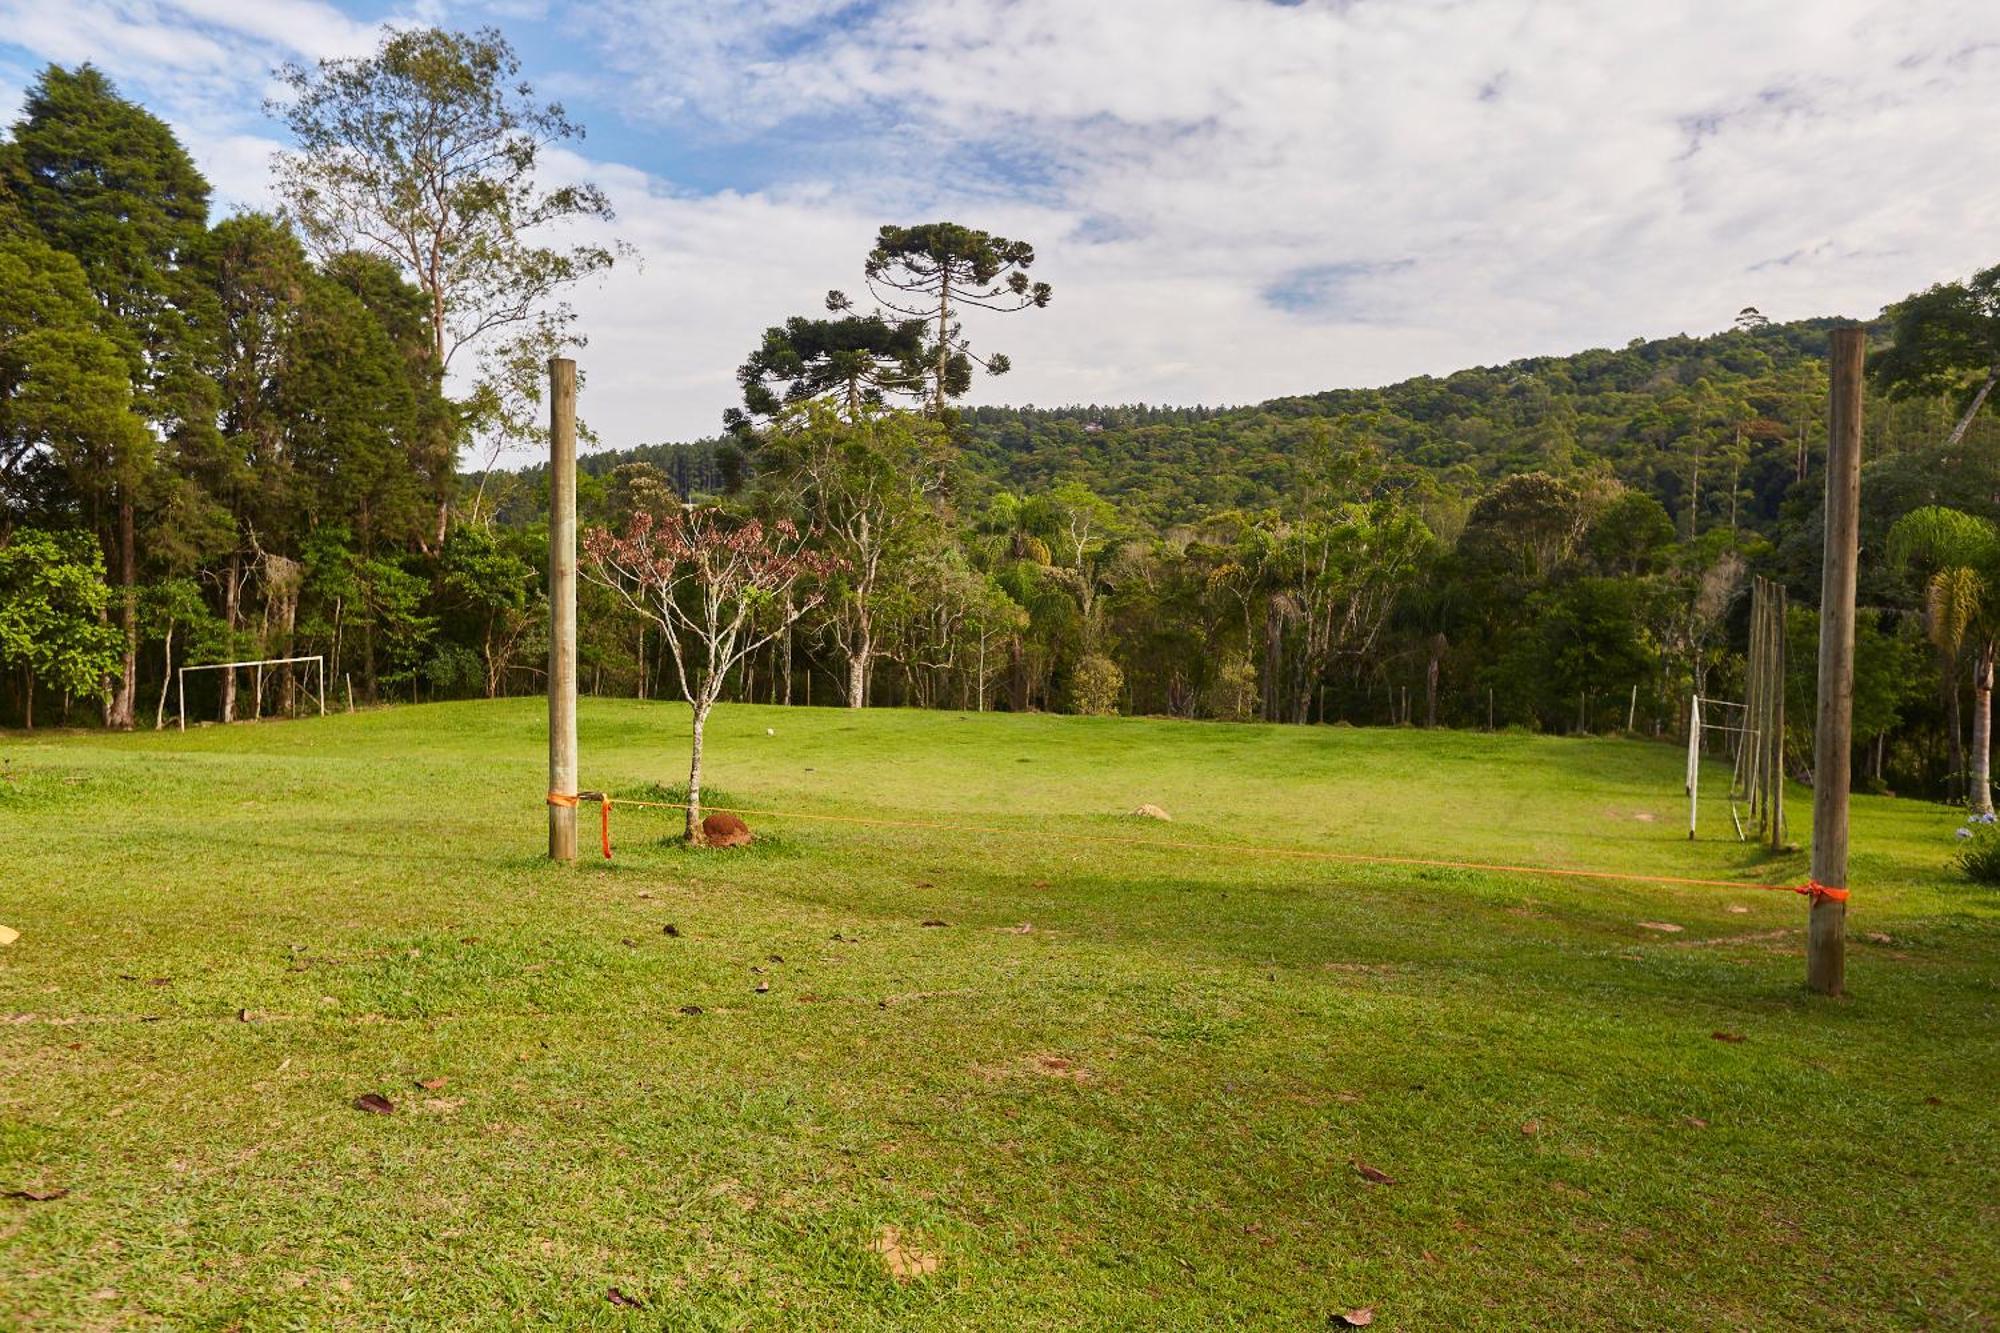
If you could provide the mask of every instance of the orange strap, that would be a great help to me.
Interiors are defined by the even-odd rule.
[[[1815,880],[1809,880],[1804,884],[1796,887],[1795,892],[1811,898],[1815,904],[1822,900],[1844,903],[1848,900],[1849,892],[1847,888],[1839,888],[1822,885]]]
[[[573,794],[567,795],[551,791],[547,795],[547,805],[565,808],[576,808],[579,803],[579,797]]]
[[[611,816],[612,799],[607,793],[600,798],[601,832],[601,842],[603,858],[607,860],[612,859]]]

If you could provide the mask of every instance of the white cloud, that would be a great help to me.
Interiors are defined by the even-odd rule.
[[[1777,317],[1870,313],[1908,290],[1993,262],[1991,219],[2000,214],[2000,148],[1981,132],[2000,87],[2000,8],[1982,0],[1707,0],[1616,7],[1586,0],[1365,0],[1280,6],[1253,0],[753,0],[604,0],[554,10],[596,48],[523,50],[538,79],[582,104],[616,107],[649,135],[745,160],[737,190],[695,194],[647,166],[557,157],[552,166],[605,183],[645,264],[576,295],[589,345],[585,410],[613,444],[710,434],[734,396],[733,369],[766,324],[813,309],[828,286],[855,288],[875,225],[944,215],[1034,241],[1057,297],[1048,311],[969,321],[977,345],[1013,354],[1015,373],[977,388],[974,401],[1237,402],[1725,324],[1746,303]],[[255,111],[270,64],[364,48],[379,31],[315,0],[264,0],[255,13],[224,0],[0,0],[0,30],[44,59],[96,59],[180,128],[230,200],[258,202],[274,127]],[[404,15],[468,25],[502,13],[540,17],[545,0],[409,0]]]

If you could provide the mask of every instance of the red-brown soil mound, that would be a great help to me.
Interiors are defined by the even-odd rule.
[[[721,812],[708,815],[701,821],[704,841],[707,846],[718,848],[727,848],[749,845],[753,839],[751,831],[740,817],[732,813]]]

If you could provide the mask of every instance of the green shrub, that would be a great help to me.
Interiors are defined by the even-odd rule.
[[[1076,713],[1088,715],[1112,715],[1116,713],[1123,684],[1122,672],[1115,662],[1101,654],[1089,654],[1078,663],[1071,684],[1072,705]]]

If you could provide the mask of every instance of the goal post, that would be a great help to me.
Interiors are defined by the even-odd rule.
[[[262,672],[265,667],[311,663],[316,669],[317,686],[316,699],[319,714],[324,717],[326,709],[326,684],[324,655],[302,655],[283,657],[212,663],[190,664],[178,668],[176,683],[179,729],[185,732],[187,717],[185,694],[186,675],[190,672],[229,670],[255,668],[257,672],[256,692],[261,713]]]

